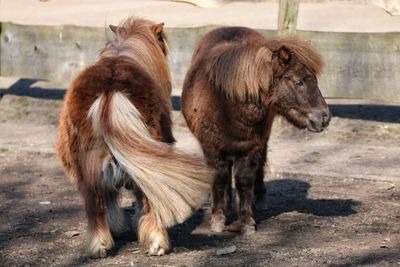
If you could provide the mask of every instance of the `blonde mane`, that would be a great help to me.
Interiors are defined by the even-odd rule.
[[[170,96],[171,90],[171,85],[167,60],[162,50],[159,45],[152,28],[156,25],[148,20],[132,18],[128,18],[119,25],[113,39],[107,43],[106,47],[100,52],[100,58],[111,58],[120,57],[125,58],[134,62],[137,64],[152,77],[155,82],[159,84],[168,97]],[[167,45],[164,41],[165,47],[167,47]]]

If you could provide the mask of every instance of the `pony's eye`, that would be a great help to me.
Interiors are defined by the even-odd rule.
[[[303,81],[299,80],[300,81],[296,81],[295,84],[297,86],[302,86],[303,85]]]

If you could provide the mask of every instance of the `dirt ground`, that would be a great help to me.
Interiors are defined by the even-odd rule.
[[[0,101],[0,266],[216,266],[400,266],[400,147],[400,106],[375,103],[354,104],[354,101],[330,101],[332,110],[335,116],[328,131],[317,135],[295,130],[281,122],[276,124],[269,148],[269,167],[266,171],[267,196],[263,204],[257,207],[256,216],[258,230],[254,235],[246,237],[232,233],[212,234],[209,228],[209,203],[205,204],[192,218],[183,224],[170,229],[172,253],[161,257],[148,257],[139,245],[133,232],[127,233],[116,241],[116,246],[105,259],[89,259],[83,256],[85,239],[85,219],[80,198],[74,186],[65,176],[55,156],[53,147],[56,137],[58,114],[63,90],[45,90],[39,87],[0,87],[0,94],[4,95]],[[179,114],[175,113],[176,137],[180,140],[178,146],[189,147],[189,152],[200,153],[197,145],[185,127]],[[132,198],[125,192],[121,200],[128,216],[133,215]],[[236,252],[220,256],[216,255],[217,250],[234,245]]]

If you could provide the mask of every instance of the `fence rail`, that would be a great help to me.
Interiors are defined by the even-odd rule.
[[[311,40],[320,50],[326,61],[327,68],[320,80],[320,87],[324,95],[328,97],[354,98],[400,102],[400,32],[386,33],[348,33],[326,32],[296,31],[298,35]],[[68,83],[81,70],[86,66],[93,63],[99,50],[103,47],[106,40],[106,30],[102,28],[71,26],[33,26],[5,23],[1,24],[0,48],[0,75],[52,80],[52,81]],[[182,82],[190,62],[193,51],[199,39],[207,32],[217,26],[206,26],[195,28],[166,28],[170,43],[170,54],[169,58],[175,94],[179,94]],[[276,35],[277,31],[259,30],[264,36],[271,36]]]

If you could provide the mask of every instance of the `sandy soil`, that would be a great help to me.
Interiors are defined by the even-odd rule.
[[[399,165],[400,114],[398,106],[375,103],[376,107],[366,104],[349,105],[354,101],[331,105],[335,115],[328,132],[318,135],[313,135],[292,129],[281,121],[275,127],[269,150],[269,167],[265,181],[268,192],[264,203],[257,207],[256,216],[259,231],[248,237],[228,233],[212,234],[209,228],[209,203],[205,204],[188,222],[170,229],[172,253],[162,257],[148,257],[139,245],[133,232],[127,233],[117,241],[108,258],[96,260],[83,257],[85,238],[85,220],[80,198],[75,188],[64,175],[54,154],[53,148],[56,135],[58,111],[61,103],[62,90],[49,90],[38,87],[16,89],[11,90],[1,90],[0,113],[0,260],[2,266],[245,266],[391,266],[400,265],[400,183]],[[181,147],[186,147],[191,153],[201,153],[178,114],[175,113],[175,133]],[[132,199],[125,191],[121,201],[128,216],[133,216]],[[216,256],[217,250],[233,245],[237,248],[233,254]],[[374,177],[356,170],[370,170],[380,174]],[[347,155],[359,155],[352,158]]]
[[[28,0],[0,0],[0,21],[9,21],[22,24],[43,25],[51,25],[68,24],[103,27],[111,23],[115,24],[128,16],[134,15],[157,21],[164,21],[167,27],[192,27],[212,24],[221,25],[235,25],[246,26],[261,29],[277,29],[278,3],[254,2],[233,2],[217,8],[203,9],[190,4],[167,1],[145,0],[120,0],[116,1],[102,0],[52,0],[48,1]],[[400,31],[400,16],[392,16],[383,9],[374,5],[362,5],[344,1],[339,2],[319,3],[301,3],[299,11],[298,24],[298,29],[305,30],[343,32],[381,32]]]

